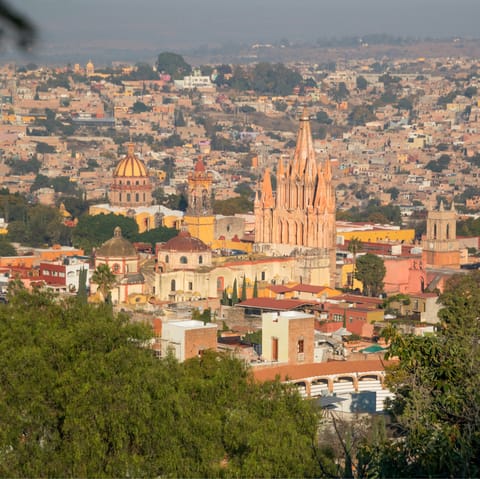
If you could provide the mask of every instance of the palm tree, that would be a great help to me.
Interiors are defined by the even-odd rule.
[[[357,237],[353,237],[350,239],[347,250],[351,253],[352,253],[353,259],[353,268],[351,278],[348,285],[349,289],[353,289],[356,271],[356,261],[357,255],[362,249],[362,244],[361,240]]]
[[[105,302],[107,301],[108,295],[116,282],[116,278],[114,274],[111,270],[108,264],[100,264],[95,270],[91,278],[91,282],[98,285],[98,289],[102,295]]]

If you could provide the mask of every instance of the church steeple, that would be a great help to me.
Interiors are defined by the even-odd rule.
[[[309,178],[315,175],[316,171],[315,150],[314,152],[313,142],[310,125],[310,120],[307,108],[305,107],[300,119],[300,126],[298,134],[296,148],[292,165],[292,173],[296,176],[304,178]]]
[[[268,167],[265,171],[263,180],[262,184],[261,195],[261,202],[265,208],[271,208],[275,206],[275,203],[272,189],[270,173],[270,169]]]
[[[334,284],[335,270],[335,246],[336,236],[335,213],[335,198],[332,182],[332,174],[330,162],[326,160],[323,167],[316,161],[308,111],[305,108],[300,119],[296,147],[291,161],[285,166],[282,160],[278,162],[276,176],[276,195],[273,194],[269,170],[265,171],[260,192],[255,201],[255,238],[260,249],[274,252],[284,255],[286,251],[314,252],[315,259],[305,263],[306,271],[318,271],[326,284]]]

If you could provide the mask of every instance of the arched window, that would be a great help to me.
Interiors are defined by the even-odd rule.
[[[169,263],[169,255],[166,255],[165,258],[165,263]]]
[[[120,193],[119,196],[119,200],[121,203],[122,199],[122,193]]]
[[[450,239],[450,226],[448,223],[446,226],[446,239]]]
[[[127,202],[130,202],[131,200],[131,194],[129,193],[127,193]]]
[[[433,238],[436,239],[437,239],[437,226],[438,225],[434,224],[433,233]]]
[[[199,264],[203,264],[203,258],[201,254],[198,258],[198,262]]]
[[[188,260],[186,256],[182,256],[181,258],[180,256],[180,263],[183,264],[187,264],[188,262]]]
[[[217,291],[223,291],[224,289],[224,277],[217,277]]]
[[[136,193],[135,196],[135,201],[138,202],[139,202],[139,193]]]
[[[173,278],[171,281],[171,291],[176,291],[176,282]]]

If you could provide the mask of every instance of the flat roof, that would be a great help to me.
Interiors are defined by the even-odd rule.
[[[169,321],[165,323],[165,325],[169,324],[172,325],[186,329],[213,328],[217,328],[217,325],[214,323],[204,323],[203,321],[195,320],[187,320],[183,321]]]

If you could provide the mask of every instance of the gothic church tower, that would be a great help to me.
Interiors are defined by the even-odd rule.
[[[261,190],[255,201],[255,226],[257,250],[273,255],[296,255],[299,259],[299,280],[316,284],[324,284],[334,286],[336,230],[335,216],[336,206],[330,162],[328,158],[322,165],[316,162],[308,112],[304,110],[300,122],[295,152],[292,160],[286,165],[280,159],[277,169],[277,193],[273,194],[269,169],[265,171]]]

